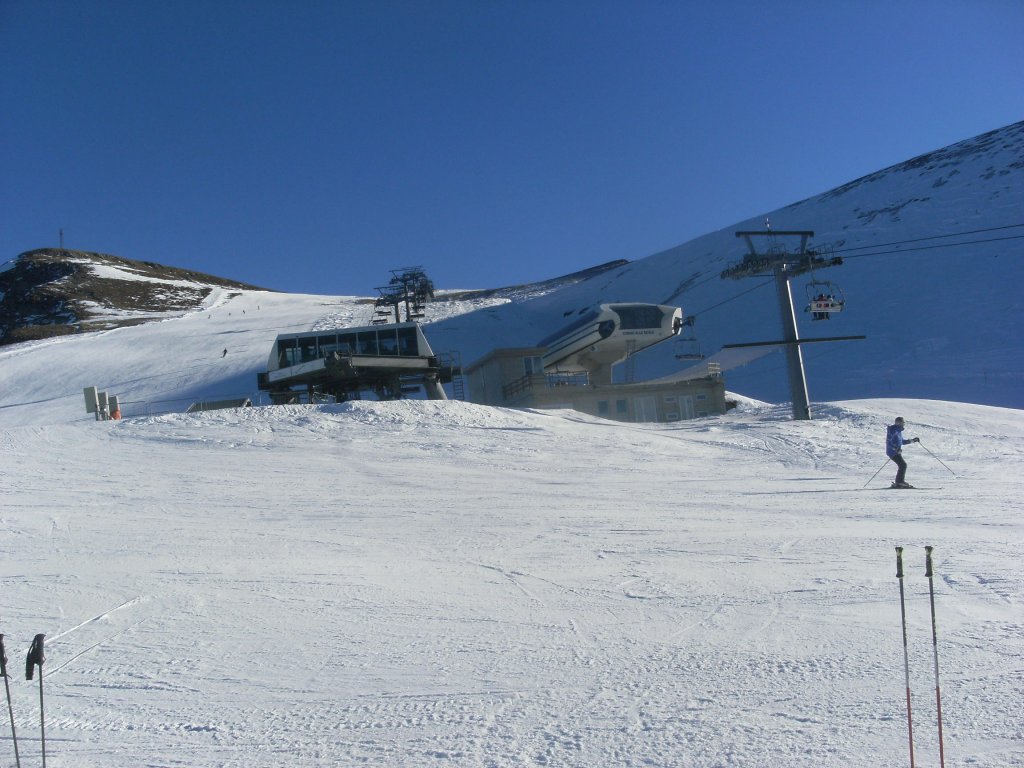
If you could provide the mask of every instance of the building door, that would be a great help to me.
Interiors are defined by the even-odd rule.
[[[654,396],[647,396],[634,398],[633,402],[634,410],[634,422],[657,422],[656,400]]]
[[[678,397],[678,401],[680,412],[681,419],[690,419],[694,418],[694,410],[693,397],[690,395],[682,395]]]

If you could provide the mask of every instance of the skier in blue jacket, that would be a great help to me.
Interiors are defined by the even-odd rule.
[[[914,488],[904,480],[908,465],[901,455],[902,446],[911,443],[918,443],[920,438],[904,439],[902,435],[905,423],[903,417],[897,417],[892,425],[887,427],[886,440],[886,454],[898,467],[897,475],[890,488]]]

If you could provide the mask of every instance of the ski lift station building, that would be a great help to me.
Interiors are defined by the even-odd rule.
[[[266,371],[257,375],[259,390],[267,391],[275,404],[302,401],[312,402],[318,397],[330,397],[339,402],[350,399],[361,399],[363,391],[373,391],[378,399],[398,399],[408,392],[423,390],[428,399],[447,399],[442,384],[452,382],[456,367],[451,360],[432,351],[419,325],[413,321],[279,335],[271,351]]]
[[[675,337],[683,326],[681,309],[672,306],[621,302],[584,309],[563,328],[531,347],[497,348],[463,369],[471,402],[507,407],[571,409],[610,420],[633,422],[667,422],[723,413],[727,410],[724,380],[714,364],[691,368],[684,374],[643,382],[629,382],[629,358],[641,350]],[[627,362],[627,383],[612,384],[612,366]]]

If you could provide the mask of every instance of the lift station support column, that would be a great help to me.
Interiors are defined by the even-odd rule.
[[[819,268],[842,264],[842,258],[826,259],[807,249],[808,239],[814,236],[813,231],[766,231],[738,231],[735,236],[744,238],[750,251],[741,262],[728,268],[721,273],[722,278],[738,279],[748,277],[774,277],[783,333],[782,343],[785,347],[793,416],[794,420],[811,420],[807,386],[790,285],[790,279]],[[800,237],[799,252],[792,253],[776,243],[776,239],[782,237]],[[754,244],[753,237],[771,237],[771,244],[764,253],[759,253]]]
[[[784,265],[775,265],[774,270],[775,285],[778,300],[784,340],[788,377],[791,394],[793,420],[811,420],[809,398],[803,361],[791,291],[790,276],[786,273]]]

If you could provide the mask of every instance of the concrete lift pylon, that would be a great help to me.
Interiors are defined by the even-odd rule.
[[[824,258],[807,249],[808,240],[815,235],[813,231],[773,231],[768,224],[765,231],[736,231],[736,236],[745,239],[749,252],[741,262],[726,269],[720,275],[722,279],[739,279],[749,277],[774,277],[784,337],[781,342],[766,342],[782,344],[785,348],[794,420],[810,420],[811,416],[807,386],[790,285],[791,278],[822,268],[841,265],[841,257]],[[773,242],[765,253],[759,253],[754,243],[753,237],[800,237],[799,251],[792,253]]]

